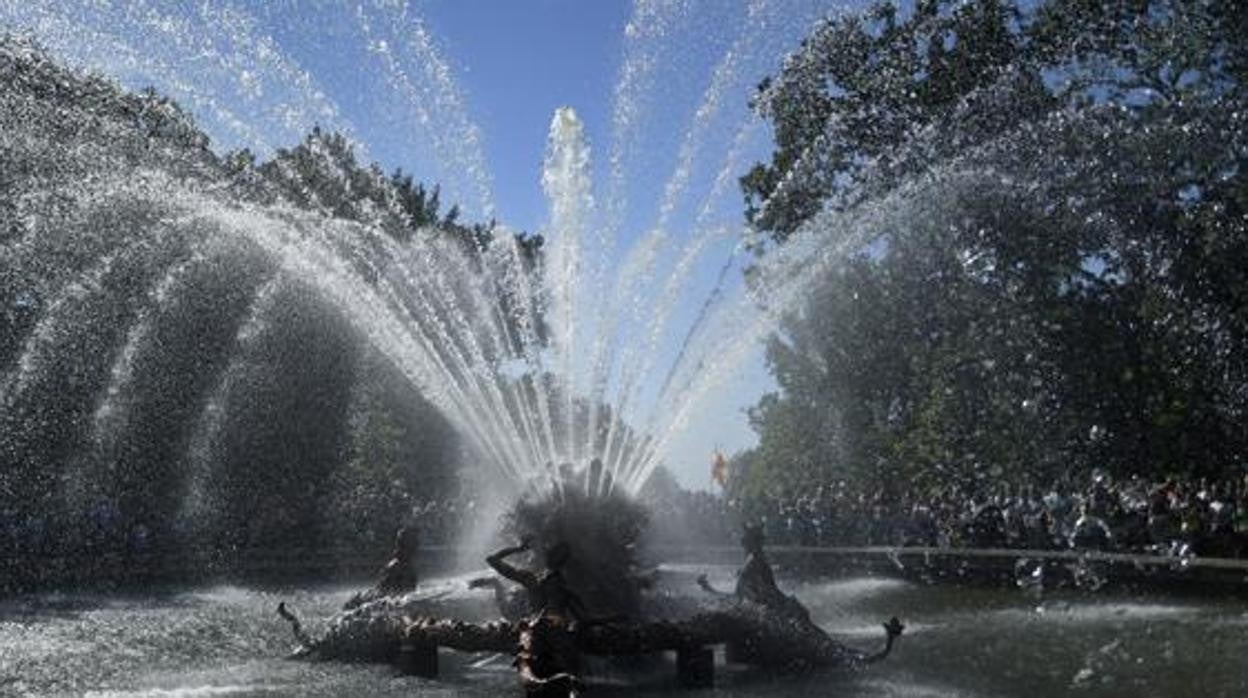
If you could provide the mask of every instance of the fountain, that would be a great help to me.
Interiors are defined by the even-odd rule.
[[[514,234],[501,226],[456,227],[454,212],[440,220],[436,196],[357,164],[350,140],[317,128],[298,146],[259,164],[248,151],[220,156],[187,114],[156,93],[130,94],[102,79],[65,70],[31,40],[9,37],[4,44],[6,159],[18,174],[5,198],[17,208],[9,220],[8,322],[3,410],[9,514],[64,530],[84,519],[122,522],[129,564],[154,568],[184,562],[181,550],[207,548],[207,561],[288,542],[326,540],[316,508],[334,497],[334,452],[343,448],[360,371],[396,376],[452,426],[470,458],[484,465],[496,497],[536,494],[516,511],[516,523],[530,526],[553,510],[564,533],[601,515],[599,503],[616,503],[634,531],[571,576],[620,611],[638,612],[637,589],[611,589],[645,520],[629,505],[697,401],[738,364],[769,325],[764,320],[728,343],[712,334],[758,308],[747,292],[686,328],[675,356],[664,346],[691,270],[726,234],[710,224],[711,206],[740,160],[738,142],[702,206],[693,235],[663,279],[660,260],[695,157],[745,47],[745,33],[716,71],[667,187],[657,222],[628,252],[613,279],[604,264],[614,244],[606,233],[590,245],[590,231],[619,229],[631,105],[620,107],[608,205],[600,212],[591,193],[590,150],[580,118],[568,107],[553,114],[542,179],[551,211],[541,239]],[[333,120],[337,112],[285,62],[276,63],[315,107]],[[46,8],[40,23],[99,21]],[[405,73],[385,45],[378,52],[396,77]],[[624,103],[642,78],[631,72],[620,87]],[[594,546],[577,539],[578,559],[593,560]],[[705,310],[724,293],[726,265]],[[79,548],[107,547],[86,532]],[[362,17],[360,30],[371,36],[377,31]],[[173,50],[189,48],[179,34]]]
[[[242,470],[292,440],[299,446],[264,466],[275,475],[269,496],[298,510],[292,520],[320,527],[307,507],[326,499],[336,451],[352,447],[348,406],[360,396],[361,373],[398,378],[383,390],[388,403],[427,401],[452,428],[492,494],[504,500],[552,477],[559,488],[597,459],[605,470],[597,489],[636,494],[704,398],[746,359],[779,316],[781,305],[762,312],[761,295],[730,280],[742,248],[714,212],[743,158],[755,117],[747,117],[701,203],[684,244],[670,234],[711,126],[721,120],[725,92],[744,81],[744,67],[767,40],[752,35],[778,8],[752,2],[745,26],[716,68],[683,143],[654,225],[625,250],[615,243],[626,205],[625,168],[639,126],[652,53],[667,24],[682,22],[681,8],[639,5],[620,82],[605,201],[595,201],[585,128],[572,108],[555,111],[541,181],[551,206],[540,237],[516,235],[501,226],[453,226],[461,209],[493,214],[475,129],[465,121],[457,88],[421,24],[401,52],[392,37],[405,20],[380,8],[364,9],[352,20],[422,123],[435,103],[446,129],[432,129],[436,158],[461,174],[433,196],[358,164],[352,127],[311,78],[257,33],[255,16],[209,8],[182,19],[141,3],[106,8],[13,7],[7,20],[83,63],[164,82],[190,50],[242,66],[242,73],[175,87],[206,122],[273,160],[259,164],[250,150],[220,156],[187,114],[154,93],[127,94],[98,78],[63,72],[36,44],[6,39],[8,156],[18,173],[56,162],[52,176],[11,181],[7,250],[4,394],[5,450],[14,465],[8,496],[61,519],[96,515],[142,526],[166,544],[214,537],[219,544],[248,547],[262,541],[237,539],[229,518],[265,505]],[[322,119],[343,129],[344,137],[316,128],[297,149],[276,149],[273,136],[226,108],[226,95],[263,111],[285,110],[286,123]],[[689,317],[686,294],[700,262],[721,268],[698,317]],[[409,50],[432,71],[417,89],[401,53]],[[477,201],[438,220],[438,194]],[[276,422],[268,435],[245,426],[281,413],[299,417]],[[292,373],[284,357],[312,346],[306,366]],[[137,52],[134,41],[155,32],[167,42]],[[205,23],[212,31],[196,35],[178,22]],[[282,429],[306,416],[296,435]]]
[[[1009,666],[1079,663],[1079,669],[1037,680],[1038,690],[1086,686],[1154,656],[1120,644],[1125,622],[1153,630],[1182,617],[1188,657],[1213,618],[1243,613],[1239,606],[1177,606],[1125,599],[1126,621],[1096,603],[1020,609],[1012,598],[913,591],[873,579],[862,589],[819,585],[781,594],[759,544],[746,565],[776,592],[701,600],[689,570],[645,550],[646,512],[637,499],[657,470],[679,458],[688,428],[758,356],[759,348],[853,259],[883,254],[891,229],[957,230],[970,197],[1036,218],[1059,214],[1111,239],[1130,224],[1101,214],[1077,189],[1101,171],[1077,152],[1211,153],[1222,145],[1180,119],[1142,134],[1112,110],[1056,110],[1040,123],[1012,124],[1002,102],[1032,86],[1007,69],[951,107],[947,121],[975,123],[960,140],[932,122],[906,130],[891,157],[857,163],[858,200],[823,205],[772,242],[742,221],[735,179],[770,145],[766,122],[744,105],[757,80],[824,48],[814,37],[792,52],[824,6],[751,0],[729,10],[680,1],[638,0],[625,28],[606,148],[590,142],[593,129],[571,106],[553,111],[539,180],[549,211],[539,229],[523,233],[501,224],[481,131],[468,116],[468,100],[429,25],[406,2],[321,6],[315,16],[224,3],[172,9],[142,0],[69,5],[36,1],[0,5],[0,528],[6,560],[0,590],[115,589],[116,595],[0,604],[0,657],[15,656],[18,678],[0,677],[0,693],[129,690],[128,669],[144,675],[142,690],[180,690],[182,679],[154,666],[202,667],[170,638],[177,623],[230,642],[193,641],[191,653],[223,654],[197,685],[233,691],[407,692],[386,674],[322,663],[265,664],[229,679],[251,656],[279,657],[290,640],[272,608],[294,623],[302,658],[381,661],[428,680],[438,674],[439,645],[470,654],[448,660],[449,691],[497,693],[513,681],[493,655],[515,653],[527,687],[536,691],[554,670],[540,664],[561,641],[588,660],[596,684],[664,691],[669,683],[639,657],[675,651],[678,683],[754,692],[757,671],[860,668],[887,654],[902,625],[885,624],[886,650],[873,656],[831,639],[827,619],[857,644],[897,608],[943,620],[909,622],[921,662],[936,665],[947,641],[973,655],[985,637],[1026,623],[1047,655],[1011,660]],[[497,621],[492,599],[452,576],[339,613],[339,591],[182,590],[206,578],[273,582],[271,563],[384,539],[411,513],[411,491],[470,492],[480,522],[428,547],[461,551],[439,569],[477,572],[486,546],[527,541],[519,553],[570,543],[566,577],[593,615],[627,618],[567,626],[540,615]],[[12,617],[85,624],[103,637],[141,637],[178,660],[150,665],[118,653],[113,670],[72,645],[77,626],[47,630],[49,653],[74,653],[66,668],[12,649],[25,642]],[[812,145],[777,173],[766,198],[749,200],[753,221],[769,221],[804,196],[825,155]],[[713,35],[704,90],[661,95],[685,43],[719,20],[728,19]],[[1092,614],[1099,646],[1082,651],[1060,645],[1047,622],[1086,623]],[[371,123],[335,89],[349,69],[386,118]],[[874,672],[842,678],[854,693],[892,695],[916,687]],[[999,692],[1014,670],[970,686],[960,674],[934,676],[902,663],[930,686]],[[657,139],[653,112],[662,101],[689,107],[688,125]],[[426,188],[369,160],[410,158],[439,188]],[[322,39],[343,62],[319,73],[309,45]],[[825,688],[818,678],[767,686],[779,695]],[[579,691],[581,674],[562,665],[555,694]],[[172,588],[171,596],[129,601],[128,592]],[[758,100],[794,87],[778,81],[763,84]],[[1245,683],[1231,671],[1218,676],[1219,687]],[[709,648],[722,645],[730,661],[717,664]],[[645,176],[657,166],[671,169],[661,182]]]

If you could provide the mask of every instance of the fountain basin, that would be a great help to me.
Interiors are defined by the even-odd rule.
[[[1015,590],[979,587],[925,586],[902,580],[873,577],[806,576],[779,580],[810,607],[814,620],[836,637],[860,646],[879,642],[878,619],[896,611],[905,615],[908,631],[883,672],[833,672],[793,678],[763,678],[716,658],[717,696],[806,696],[814,693],[853,696],[971,695],[1053,696],[1081,688],[1097,696],[1185,696],[1199,686],[1202,696],[1242,695],[1248,688],[1248,602],[1234,599],[1201,599],[1153,594],[1058,592],[1038,597]],[[279,599],[287,599],[308,618],[331,616],[353,589],[338,586],[270,589],[221,586],[138,596],[48,594],[18,597],[0,604],[0,658],[7,669],[3,692],[23,695],[157,696],[177,691],[184,695],[409,695],[426,690],[440,695],[491,696],[518,691],[509,656],[442,654],[439,681],[401,676],[390,666],[285,661],[292,644],[287,626],[271,612]],[[678,690],[672,666],[635,674],[606,673],[592,677],[601,694],[668,695]],[[462,591],[466,576],[437,578],[427,589],[452,589],[458,612],[476,608],[481,620],[491,617],[485,593]],[[702,565],[665,567],[674,584],[689,583]],[[729,578],[735,567],[709,567],[712,578]]]

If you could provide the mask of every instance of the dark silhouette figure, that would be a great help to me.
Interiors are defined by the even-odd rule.
[[[875,663],[884,659],[890,654],[896,641],[902,634],[905,627],[897,617],[894,617],[882,625],[886,633],[886,644],[884,648],[878,652],[867,656],[861,661],[866,664]]]
[[[795,598],[780,591],[775,581],[774,573],[765,555],[763,530],[760,524],[746,524],[740,540],[748,558],[739,575],[735,591],[731,594],[714,589],[703,574],[696,579],[700,587],[710,593],[721,596],[729,596],[761,606],[777,620],[785,622],[792,632],[809,638],[814,637],[831,642],[826,633],[811,620],[808,610]],[[757,663],[763,649],[755,637],[744,637],[728,643],[727,652],[730,662]],[[887,657],[905,628],[895,616],[884,624],[886,643],[881,651],[868,655],[858,655],[854,661],[857,665],[875,663]]]
[[[585,608],[579,597],[568,587],[563,570],[571,558],[571,548],[565,541],[549,546],[545,551],[545,570],[538,574],[532,571],[518,568],[506,562],[506,557],[531,550],[531,539],[526,538],[519,545],[502,549],[486,558],[487,563],[501,576],[520,585],[527,594],[530,613],[570,621],[586,621]]]
[[[418,583],[418,577],[414,567],[415,556],[419,549],[418,532],[414,526],[405,526],[396,533],[395,545],[388,561],[382,569],[377,583],[369,590],[356,594],[344,604],[344,610],[350,610],[372,601],[409,592],[415,589]]]
[[[764,548],[765,538],[761,524],[747,524],[742,532],[741,543],[746,555],[746,561],[739,574],[735,590],[732,595],[739,599],[758,604],[787,618],[810,623],[809,612],[797,599],[782,592],[777,586],[773,571],[766,557]],[[731,595],[715,589],[710,585],[705,575],[700,575],[697,580],[700,587],[710,593],[723,596]]]
[[[532,696],[575,696],[581,687],[577,675],[580,664],[575,635],[580,627],[612,622],[619,618],[590,619],[581,598],[569,588],[563,570],[572,558],[571,546],[562,541],[547,547],[544,554],[545,568],[540,574],[513,566],[506,561],[506,557],[532,549],[531,539],[525,538],[520,545],[503,549],[487,557],[487,562],[499,575],[520,585],[527,594],[531,617],[521,622],[518,648],[515,663],[526,691]]]

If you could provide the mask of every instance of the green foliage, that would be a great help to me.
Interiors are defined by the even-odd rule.
[[[341,134],[324,132],[317,126],[297,147],[279,150],[274,158],[255,169],[265,185],[275,188],[281,197],[302,208],[320,211],[333,217],[377,225],[397,240],[410,243],[422,232],[454,238],[468,253],[481,254],[492,244],[496,227],[495,222],[470,224],[460,223],[460,210],[456,204],[443,214],[440,190],[437,186],[427,188],[399,169],[387,177],[376,163],[365,166],[357,162],[351,142]],[[527,261],[534,262],[542,244],[542,237],[519,233],[515,237]],[[226,157],[227,165],[237,174],[254,166],[254,156],[244,151]]]
[[[947,157],[1067,107],[1097,101],[1143,111],[1183,99],[1184,95],[1217,93],[1238,86],[1246,61],[1242,40],[1245,10],[1236,2],[1159,0],[1117,3],[1057,0],[1032,4],[997,0],[923,0],[904,16],[893,3],[882,3],[866,13],[840,15],[818,25],[786,63],[780,74],[761,83],[752,105],[775,126],[776,148],[769,164],[757,164],[741,179],[749,220],[781,241],[823,207],[848,208],[930,165],[932,157]]]
[[[781,391],[764,398],[750,415],[760,438],[743,485],[752,492],[795,490],[829,475],[924,483],[1025,476],[1052,477],[1099,467],[1122,473],[1220,474],[1248,464],[1248,371],[1239,357],[1247,346],[1248,234],[1245,212],[1245,11],[1241,4],[1220,2],[976,2],[919,2],[907,14],[884,4],[864,14],[836,17],[819,26],[775,78],[761,85],[755,104],[776,128],[776,152],[742,179],[749,219],[781,245],[805,226],[850,230],[860,251],[830,273],[769,346],[768,359]]]
[[[513,242],[531,274],[539,269],[540,236],[502,237],[493,223],[466,223],[455,206],[447,209],[438,189],[358,161],[347,138],[318,130],[263,163],[248,149],[218,155],[188,113],[152,90],[130,94],[111,81],[65,69],[32,42],[0,35],[0,337],[0,518],[30,522],[43,532],[21,553],[39,561],[47,553],[93,555],[124,549],[133,537],[176,564],[185,564],[186,546],[212,546],[214,563],[260,548],[387,540],[417,500],[442,498],[454,492],[461,463],[454,433],[434,408],[380,360],[334,306],[240,235],[224,235],[208,216],[186,215],[176,194],[186,193],[231,206],[297,210],[300,219],[335,218],[357,222],[362,244],[419,247],[449,238],[466,250],[463,271],[497,263]],[[489,288],[492,276],[455,279]],[[86,526],[87,517],[103,517],[105,531]]]
[[[775,127],[776,150],[769,165],[757,164],[742,180],[749,220],[782,240],[827,203],[844,208],[862,199],[861,181],[867,168],[881,168],[892,158],[902,155],[900,145],[953,108],[964,96],[995,82],[1001,71],[1016,61],[1021,47],[1012,39],[1010,24],[1016,13],[998,0],[970,2],[919,2],[912,16],[901,20],[896,6],[886,2],[863,14],[849,14],[821,23],[787,62],[778,78],[763,81],[753,104]]]
[[[333,474],[326,502],[330,519],[339,523],[332,532],[347,544],[363,541],[389,541],[396,527],[410,517],[414,505],[452,495],[459,489],[456,444],[451,428],[433,406],[412,390],[409,384],[394,375],[394,370],[378,356],[367,352],[361,359],[348,408],[350,440],[347,444],[345,464]]]

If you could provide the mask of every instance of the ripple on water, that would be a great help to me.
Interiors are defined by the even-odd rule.
[[[289,690],[290,686],[279,686],[250,684],[206,686],[133,690],[117,691],[89,691],[84,694],[84,698],[162,698],[166,697],[181,698],[192,698],[199,696],[245,695],[252,696],[257,695],[276,694]]]
[[[36,626],[25,626],[14,623],[0,623],[0,661],[0,665],[11,665],[19,656],[25,660],[32,661],[87,654],[95,648],[95,644],[86,640],[78,640],[62,635],[51,634]]]
[[[881,640],[884,636],[884,631],[881,623],[844,626],[837,626],[833,625],[826,628],[828,632],[838,637],[847,638],[861,638],[871,640]],[[905,622],[904,637],[911,637],[915,635],[928,633],[941,628],[944,624],[934,623]]]
[[[889,697],[922,698],[974,698],[977,694],[963,690],[950,687],[914,682],[896,678],[873,678],[862,681],[858,685],[865,690],[868,696],[876,695]]]
[[[803,596],[809,595],[821,597],[825,596],[840,600],[850,600],[876,596],[913,588],[913,584],[900,579],[875,577],[864,577],[852,579],[841,580],[798,586],[798,593]]]
[[[1048,596],[1040,613],[1033,600],[1013,592],[943,591],[890,580],[867,579],[799,584],[782,578],[782,585],[808,603],[816,619],[838,638],[863,649],[879,648],[883,635],[879,622],[895,611],[907,624],[906,638],[883,666],[842,678],[834,693],[868,698],[898,696],[982,696],[1015,695],[1047,698],[1087,686],[1093,695],[1185,695],[1195,679],[1214,687],[1204,695],[1243,695],[1248,682],[1242,663],[1248,608],[1241,603],[1190,603],[1156,600],[1071,597],[1070,602]],[[507,656],[473,665],[480,657],[455,658],[448,666],[448,681],[432,684],[396,676],[390,667],[288,662],[282,659],[291,646],[289,629],[271,613],[278,597],[291,600],[313,625],[332,614],[350,590],[334,588],[275,593],[232,587],[217,587],[138,602],[112,603],[96,598],[87,611],[74,599],[62,598],[38,612],[0,623],[0,669],[18,668],[18,695],[162,696],[469,696],[476,698],[498,695],[515,687]],[[789,698],[828,693],[826,680],[767,682],[764,693]],[[726,671],[721,696],[757,695],[758,684],[735,682]],[[1214,643],[1209,641],[1209,621],[1224,624]],[[735,568],[697,568],[720,573],[729,581]],[[429,588],[462,584],[462,580],[435,580]],[[628,695],[670,695],[645,689]],[[0,680],[0,694],[15,687]],[[1147,682],[1149,691],[1136,691],[1137,682]],[[1123,690],[1108,692],[1109,681]]]
[[[1167,604],[1097,602],[1095,603],[1068,603],[1046,604],[1030,608],[1013,608],[996,611],[994,615],[1002,616],[1011,619],[1023,619],[1031,621],[1070,623],[1096,623],[1122,621],[1132,622],[1179,618],[1184,616],[1195,617],[1202,614],[1202,608],[1190,606]]]
[[[260,602],[266,602],[271,598],[276,598],[274,595],[230,585],[223,585],[197,590],[185,594],[187,598],[196,601],[226,605],[239,605],[252,606]]]

